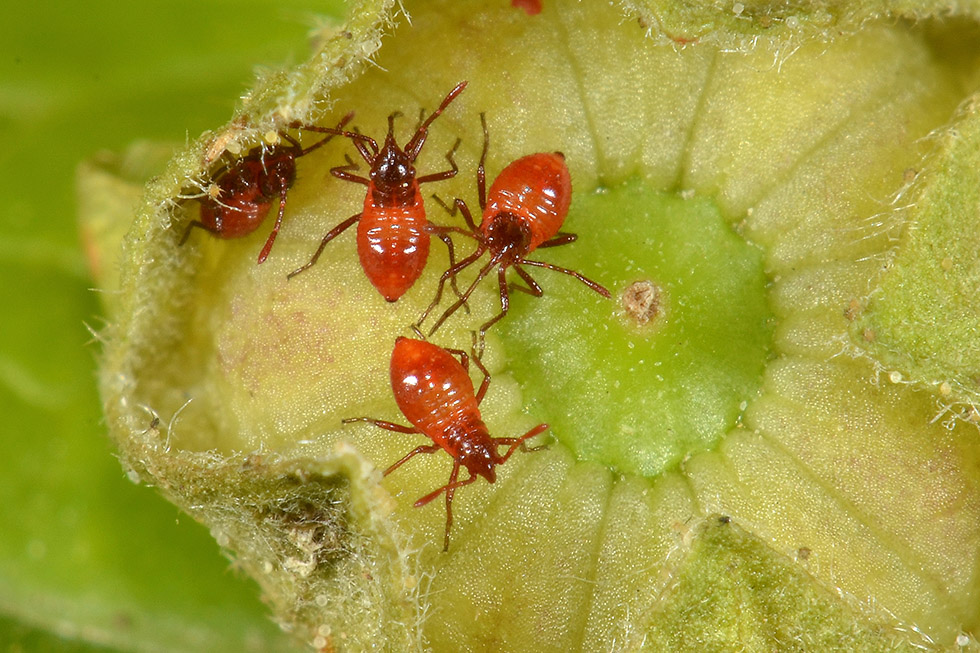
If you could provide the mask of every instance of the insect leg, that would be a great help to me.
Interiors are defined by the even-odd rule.
[[[330,141],[335,135],[339,135],[343,128],[354,116],[353,110],[343,117],[337,125],[335,132],[328,132],[327,136],[314,144],[304,149],[300,147],[296,141],[286,134],[282,134],[287,140],[291,141],[298,150],[297,156],[302,156],[320,147]]]
[[[462,213],[465,221],[469,230],[467,231],[457,227],[447,227],[447,229],[458,232],[479,240],[480,239],[478,227],[474,223],[472,216],[464,200],[455,197],[453,206],[451,209],[436,193],[431,196],[451,217],[455,217],[458,213]]]
[[[297,156],[301,155],[302,151],[301,144],[297,140],[287,133],[280,131],[278,134],[279,138],[286,141],[290,144],[291,148],[294,152],[297,152]],[[333,137],[333,133],[326,138],[328,139]]]
[[[279,232],[282,222],[287,201],[288,189],[284,184],[280,191],[280,200],[279,209],[276,221],[270,234],[258,257],[258,264],[262,264],[268,256]]]
[[[474,350],[474,362],[483,374],[484,376],[483,380],[476,394],[477,405],[481,404],[491,381],[491,376],[488,370],[485,366],[480,358],[476,356]]]
[[[479,164],[477,170],[477,184],[479,203],[482,212],[486,207],[486,184],[485,163],[488,151],[490,139],[485,117],[485,113],[481,112],[480,117],[484,135],[484,144]]]
[[[448,551],[450,534],[453,519],[452,512],[452,502],[456,489],[465,485],[472,483],[478,477],[471,473],[467,480],[460,482],[455,481],[460,465],[456,460],[449,484],[446,488],[446,507],[447,519],[443,552]]]
[[[524,287],[516,284],[511,284],[510,289],[521,291],[536,297],[541,297],[543,294],[543,290],[537,282],[524,270],[517,265],[513,266],[520,277],[524,280],[528,287]]]
[[[484,377],[476,394],[477,406],[481,403],[489,385],[491,376],[481,359],[475,357],[474,351],[473,361]],[[459,357],[461,365],[469,373],[469,363],[471,359],[470,355],[463,350],[451,348],[443,348],[448,352]]]
[[[370,180],[364,177],[358,175],[354,175],[351,171],[359,169],[357,165],[348,154],[345,154],[347,165],[333,167],[330,171],[333,176],[343,180],[370,186]]]
[[[563,273],[574,277],[601,295],[607,298],[611,296],[609,292],[606,288],[575,271],[551,264],[538,261],[533,261],[525,259],[520,262],[521,265],[529,265],[548,269]]]
[[[452,240],[448,234],[451,232],[457,232],[472,236],[472,235],[457,227],[442,227],[428,223],[426,230],[430,233],[434,234],[447,245],[449,264],[449,270],[455,266],[455,260],[454,245]],[[457,276],[453,274],[450,278],[451,286],[456,296],[460,298],[461,294],[457,284]],[[469,313],[469,306],[464,303],[465,310]]]
[[[426,117],[426,112],[424,108],[420,108],[419,116],[418,120],[416,124],[415,132],[417,132],[421,129],[423,124]]]
[[[324,236],[318,249],[308,263],[293,271],[287,275],[287,279],[290,279],[313,266],[316,262],[327,244],[335,237],[354,224],[360,219],[362,214],[358,213],[339,224]]]
[[[379,151],[378,147],[375,141],[369,137],[363,135],[355,131],[355,136],[351,141],[362,157],[369,165],[373,165],[375,156]],[[371,150],[367,149],[370,144]]]
[[[462,199],[456,198],[455,205],[462,214],[467,225],[467,226],[473,233],[477,233],[478,231],[468,207]]]
[[[451,216],[449,217],[455,217],[458,211],[456,207],[451,208],[434,192],[431,197],[435,201]]]
[[[443,349],[451,354],[459,357],[461,365],[463,366],[464,370],[469,371],[469,355],[464,351],[459,349],[449,348],[448,347]]]
[[[491,259],[485,267],[481,269],[477,277],[457,301],[452,305],[443,313],[430,330],[429,335],[431,336],[443,322],[464,304],[480,281],[487,275],[492,267],[497,264],[497,259]],[[464,267],[463,262],[467,266],[473,262],[481,255],[484,250],[482,243],[473,254],[457,264],[456,269],[453,274],[457,273]],[[423,315],[423,319],[428,312],[438,301],[436,301]],[[449,271],[442,276],[446,277]]]
[[[460,464],[458,461],[454,461],[454,467],[450,477],[450,483],[440,487],[426,495],[418,499],[413,505],[415,507],[421,507],[427,504],[444,492],[454,483],[459,469]]]
[[[461,138],[457,138],[456,142],[446,155],[446,158],[452,169],[445,171],[416,178],[419,184],[444,180],[454,177],[458,172],[458,167],[454,159],[454,155],[461,142]]]
[[[366,422],[372,424],[377,427],[396,432],[410,434],[419,432],[417,428],[397,424],[383,420],[379,420],[367,417],[356,417],[352,418],[346,418],[341,421],[344,424],[359,422]]]
[[[538,245],[537,248],[542,248],[558,246],[577,241],[577,235],[573,233],[559,232],[554,237]]]
[[[498,284],[500,293],[501,307],[501,312],[482,325],[478,330],[478,334],[474,343],[474,355],[482,359],[485,343],[485,334],[488,329],[503,318],[507,313],[509,309],[509,296],[508,287],[506,279],[506,266],[502,265],[498,268]]]
[[[371,138],[356,131],[349,131],[328,127],[321,127],[313,125],[304,125],[297,122],[293,122],[288,126],[308,131],[343,136],[350,139],[363,158],[370,164],[373,159],[374,154],[378,152],[378,147],[376,142]],[[369,145],[373,152],[368,149]]]
[[[459,461],[454,461],[454,466],[448,484],[439,488],[417,500],[413,507],[421,507],[430,502],[444,492],[446,493],[446,501],[447,521],[444,545],[444,551],[448,551],[449,536],[453,519],[451,506],[454,495],[456,489],[474,482],[478,477],[471,474],[469,478],[463,481],[457,481],[460,465]]]
[[[388,475],[404,463],[416,455],[424,453],[425,454],[430,454],[438,452],[441,448],[437,445],[422,445],[413,450],[406,455],[383,472],[383,477]]]
[[[440,278],[435,298],[425,310],[415,324],[419,327],[435,307],[440,303],[445,284],[448,279],[453,278],[461,271],[476,261],[483,253],[485,249],[481,244],[472,254],[461,260],[452,267],[446,270]],[[471,286],[467,291],[460,295],[458,300],[447,314],[444,314],[430,332],[430,336],[440,324],[453,312],[465,303],[474,286]]]
[[[548,448],[546,444],[536,447],[527,447],[525,441],[541,433],[549,428],[548,424],[542,423],[532,429],[523,435],[517,438],[494,438],[494,443],[502,445],[510,445],[510,447],[501,459],[500,463],[505,462],[519,447],[524,451],[535,451]]]

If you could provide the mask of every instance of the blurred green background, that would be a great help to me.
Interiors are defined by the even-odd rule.
[[[0,302],[6,316],[0,322],[0,503],[0,651],[287,651],[291,644],[267,618],[255,585],[234,572],[206,531],[149,489],[128,483],[105,435],[94,381],[98,347],[84,325],[99,328],[103,322],[77,239],[75,173],[78,163],[102,149],[120,150],[137,138],[181,144],[228,120],[237,98],[251,85],[256,65],[280,65],[304,60],[310,30],[320,23],[317,15],[342,16],[342,0],[154,0],[139,2],[54,3],[41,1],[9,3],[0,22],[0,188],[6,204],[0,211]]]

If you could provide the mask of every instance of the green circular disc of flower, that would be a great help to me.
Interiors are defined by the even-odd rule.
[[[730,228],[713,202],[703,198],[688,199],[651,189],[639,180],[577,197],[565,225],[581,237],[574,245],[536,252],[530,257],[582,271],[610,289],[612,301],[598,296],[564,275],[528,268],[545,291],[540,299],[513,292],[513,306],[503,327],[505,343],[523,354],[510,361],[510,368],[522,387],[531,412],[551,425],[556,438],[581,458],[606,464],[621,472],[652,476],[671,468],[686,456],[709,449],[736,424],[748,401],[757,393],[770,348],[771,331],[762,253]],[[609,222],[595,219],[613,211],[627,213],[631,219]]]

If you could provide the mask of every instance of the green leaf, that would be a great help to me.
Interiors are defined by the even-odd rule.
[[[551,425],[577,457],[602,462],[619,471],[651,477],[675,468],[682,460],[699,451],[711,450],[737,423],[749,400],[757,396],[765,364],[770,356],[771,324],[761,252],[729,228],[711,201],[655,191],[635,180],[588,195],[581,193],[569,217],[583,243],[587,243],[596,273],[627,302],[627,295],[637,283],[651,284],[658,305],[652,321],[642,326],[627,308],[611,311],[608,301],[555,278],[540,301],[515,295],[513,312],[501,329],[509,348],[521,352],[509,365],[523,389],[527,407]],[[570,246],[547,256],[550,263],[574,268]],[[595,220],[595,215],[630,215],[629,221]]]

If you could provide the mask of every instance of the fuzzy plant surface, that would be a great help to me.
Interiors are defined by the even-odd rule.
[[[260,80],[231,120],[180,151],[146,188],[107,295],[101,387],[107,422],[130,479],[152,484],[203,524],[254,580],[282,628],[318,650],[553,651],[584,650],[976,650],[980,616],[980,319],[973,300],[980,282],[978,192],[980,137],[979,7],[931,5],[737,3],[719,9],[715,4],[432,1],[367,1],[350,4],[347,22],[322,36],[310,61]],[[515,453],[496,473],[456,491],[450,546],[444,553],[445,503],[412,504],[448,481],[452,462],[445,452],[413,458],[386,477],[381,472],[428,439],[341,420],[364,416],[403,424],[389,384],[390,352],[432,300],[448,255],[436,239],[423,276],[395,303],[373,288],[356,257],[354,228],[329,242],[315,266],[292,278],[329,230],[363,209],[366,187],[330,174],[350,156],[368,174],[350,138],[339,137],[298,159],[281,231],[267,261],[255,263],[275,216],[245,238],[219,239],[197,228],[183,239],[223,168],[255,147],[276,148],[285,133],[309,145],[323,136],[294,125],[334,126],[351,110],[357,130],[381,143],[390,124],[400,144],[460,80],[469,84],[434,123],[416,164],[420,175],[443,171],[454,144],[458,175],[422,187],[428,218],[437,225],[465,226],[430,197],[461,198],[478,214],[477,175],[487,121],[487,183],[510,162],[529,153],[561,151],[571,172],[573,196],[563,229],[578,234],[576,242],[535,252],[530,258],[577,271],[610,289],[611,299],[556,271],[527,266],[544,295],[512,292],[510,312],[487,333],[485,363],[493,378],[480,410],[494,437],[513,438],[546,421],[542,450]],[[501,310],[493,272],[430,339],[441,346],[469,350],[472,332]],[[457,255],[469,254],[472,240],[454,233]],[[461,288],[472,282],[484,260],[460,275]],[[106,218],[105,244],[120,221]]]
[[[0,325],[0,503],[0,650],[7,652],[114,651],[122,652],[293,651],[298,647],[268,619],[254,582],[230,568],[207,531],[151,489],[128,482],[106,437],[100,401],[95,385],[98,342],[86,328],[100,329],[105,321],[88,263],[96,242],[80,249],[78,212],[116,218],[99,228],[127,230],[147,176],[160,171],[172,148],[161,159],[158,147],[135,146],[125,157],[95,154],[108,148],[122,151],[134,139],[155,139],[177,144],[226,118],[259,62],[299,61],[309,53],[306,39],[314,14],[332,10],[320,0],[148,1],[103,0],[97,3],[7,3],[0,26],[3,55],[0,59],[0,191],[9,200],[0,211],[0,262],[4,277],[0,297],[5,313]],[[107,287],[115,265],[93,266]],[[82,159],[87,183],[75,186]]]

